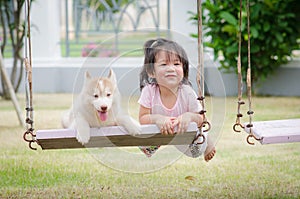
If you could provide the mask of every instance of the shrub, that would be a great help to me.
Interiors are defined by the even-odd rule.
[[[252,81],[256,82],[261,79],[265,79],[270,74],[281,65],[287,63],[291,58],[292,50],[299,49],[300,27],[300,5],[297,0],[288,0],[284,1],[276,0],[253,0],[250,2],[251,58]],[[240,6],[239,1],[233,0],[215,0],[212,2],[208,0],[203,5],[203,24],[206,36],[211,37],[211,42],[205,42],[204,45],[214,49],[215,60],[222,57],[220,60],[221,68],[227,71],[236,71],[238,48],[239,14]],[[247,41],[248,43],[247,27],[246,1],[243,1],[242,18],[242,70],[245,78],[247,67]],[[192,13],[191,20],[197,20],[198,16]],[[196,37],[197,33],[191,36]]]

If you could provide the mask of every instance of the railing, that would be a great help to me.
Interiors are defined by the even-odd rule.
[[[160,37],[168,37],[170,28],[170,1],[168,0],[166,11],[163,17],[166,17],[166,24],[164,29],[162,29],[160,12],[161,14],[160,0],[73,0],[70,6],[70,1],[66,0],[65,3],[65,34],[61,44],[62,44],[62,54],[66,57],[89,56],[101,56],[106,57],[115,56],[121,54],[128,56],[139,56],[141,51],[136,49],[142,48],[143,44],[147,38]]]

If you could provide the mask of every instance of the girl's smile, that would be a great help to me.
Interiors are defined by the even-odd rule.
[[[165,77],[169,77],[172,78],[173,77],[177,77],[177,75],[175,74],[166,74]]]

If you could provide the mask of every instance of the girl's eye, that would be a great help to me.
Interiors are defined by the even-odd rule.
[[[94,94],[94,97],[96,98],[100,97],[96,94]]]

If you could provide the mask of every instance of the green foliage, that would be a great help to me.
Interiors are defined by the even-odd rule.
[[[95,8],[100,13],[110,12],[110,11],[114,13],[119,12],[121,7],[127,4],[131,0],[120,0],[122,1],[114,0],[106,0],[102,2],[98,0],[87,0],[86,3],[89,7]]]
[[[257,81],[265,78],[281,65],[287,63],[291,58],[292,50],[299,49],[299,45],[300,31],[300,6],[297,0],[288,0],[284,1],[276,0],[252,0],[250,3],[250,22],[251,58],[252,80]],[[203,24],[205,31],[205,36],[211,37],[211,42],[204,43],[205,46],[214,49],[215,59],[220,58],[221,68],[227,71],[231,71],[236,70],[238,50],[239,13],[240,8],[239,1],[233,0],[216,0],[212,2],[208,0],[203,3]],[[242,61],[243,73],[245,77],[247,67],[247,44],[248,40],[247,29],[247,14],[246,1],[243,1],[242,18]],[[197,21],[198,16],[194,13],[191,19]],[[193,34],[194,37],[198,35]]]

